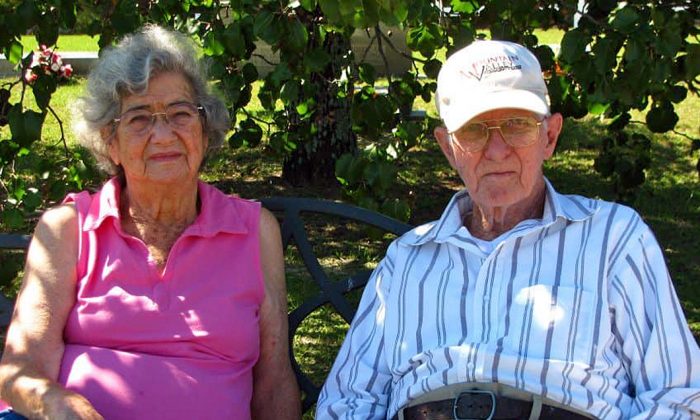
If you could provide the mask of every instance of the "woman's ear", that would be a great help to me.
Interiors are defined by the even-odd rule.
[[[116,130],[112,125],[106,125],[100,129],[100,134],[102,141],[106,143],[107,147],[107,151],[111,159],[116,166],[120,166],[120,161],[118,151],[118,142]]]
[[[439,126],[434,129],[434,135],[443,153],[447,159],[450,165],[453,169],[457,170],[455,162],[454,150],[451,144],[450,135],[445,126]]]

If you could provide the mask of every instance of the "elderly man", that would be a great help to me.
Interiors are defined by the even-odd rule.
[[[452,167],[457,171],[467,188],[454,196],[439,220],[418,227],[394,241],[369,281],[355,317],[319,399],[316,418],[351,419],[476,419],[691,418],[700,416],[700,352],[686,324],[660,249],[651,231],[634,210],[618,204],[558,193],[543,175],[542,163],[553,155],[562,124],[561,114],[550,114],[540,64],[525,47],[509,42],[477,41],[452,55],[444,64],[438,77],[437,104],[444,126],[435,130],[436,139]]]

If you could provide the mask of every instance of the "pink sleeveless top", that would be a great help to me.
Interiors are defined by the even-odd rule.
[[[231,419],[249,419],[253,384],[252,370],[259,356],[258,312],[265,294],[259,256],[259,203],[227,196],[215,188],[203,183],[199,183],[200,214],[173,245],[162,275],[151,260],[144,242],[121,231],[119,211],[120,184],[113,178],[97,193],[91,196],[86,192],[68,195],[65,202],[74,202],[78,210],[80,230],[77,299],[64,330],[65,351],[59,377],[60,384],[85,396],[106,419],[208,418]]]

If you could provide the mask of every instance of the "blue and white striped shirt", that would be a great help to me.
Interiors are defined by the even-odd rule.
[[[317,419],[390,419],[399,409],[422,394],[450,384],[466,382],[498,382],[534,393],[604,418],[658,418],[679,419],[700,416],[700,350],[689,331],[659,247],[650,229],[635,211],[625,206],[577,196],[558,194],[547,181],[547,197],[542,220],[526,220],[495,240],[493,249],[484,251],[461,223],[461,216],[473,206],[465,191],[455,195],[438,221],[422,225],[395,240],[370,278],[352,325],[321,393],[316,413]]]

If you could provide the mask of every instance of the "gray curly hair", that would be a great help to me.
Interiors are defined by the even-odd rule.
[[[103,51],[96,65],[90,72],[86,89],[83,96],[76,101],[77,112],[73,124],[73,130],[80,143],[92,153],[101,169],[112,175],[121,174],[122,168],[115,165],[110,158],[108,152],[109,139],[103,139],[99,131],[110,124],[119,116],[122,97],[145,92],[152,77],[162,72],[175,72],[183,75],[190,82],[195,102],[204,108],[204,132],[208,139],[208,146],[205,156],[209,156],[212,150],[217,148],[221,145],[230,126],[230,119],[223,101],[213,94],[208,87],[205,68],[197,56],[193,41],[184,34],[154,25],[146,25],[139,31],[124,37],[116,46]]]

